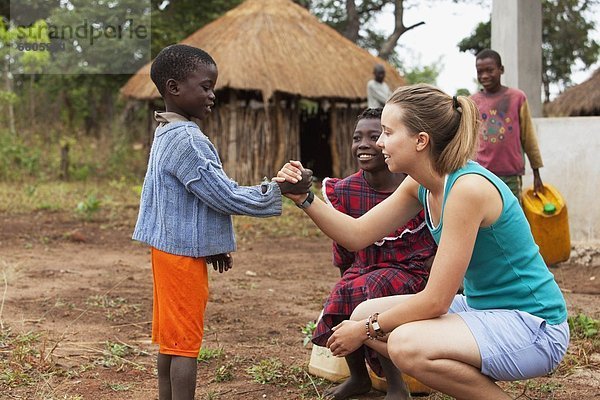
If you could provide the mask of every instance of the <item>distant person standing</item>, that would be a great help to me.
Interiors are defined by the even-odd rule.
[[[482,123],[479,129],[479,145],[477,153],[477,161],[504,181],[521,202],[522,182],[522,176],[525,171],[524,153],[528,157],[533,173],[534,192],[543,192],[543,184],[538,170],[543,164],[527,100],[525,93],[518,89],[501,85],[501,75],[505,72],[500,56],[495,50],[485,49],[477,53],[476,60],[477,81],[482,85],[483,89],[471,97],[478,107]]]
[[[367,86],[368,108],[383,108],[387,100],[391,95],[391,91],[388,85],[384,82],[385,76],[385,70],[383,65],[377,64],[374,68],[373,72],[374,78],[368,81]]]

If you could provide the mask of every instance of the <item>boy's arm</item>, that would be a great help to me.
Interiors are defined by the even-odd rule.
[[[216,151],[208,141],[203,140],[198,142],[194,142],[192,146],[193,151],[184,145],[181,151],[177,152],[178,157],[173,172],[189,191],[215,211],[228,215],[244,215],[260,217],[267,217],[281,214],[282,206],[281,193],[307,193],[312,183],[312,171],[306,169],[302,181],[295,185],[287,183],[267,182],[254,186],[241,186],[227,176],[220,163]]]
[[[543,184],[539,172],[539,168],[543,167],[543,163],[538,143],[529,109],[527,100],[525,100],[521,106],[519,113],[521,131],[520,132],[521,144],[524,151],[528,158],[531,167],[533,171],[534,181],[534,191],[543,191]]]
[[[164,159],[170,161],[168,169],[188,190],[213,210],[226,215],[244,215],[260,217],[266,217],[280,215],[282,208],[281,192],[278,185],[273,182],[252,186],[241,186],[227,176],[223,169],[215,149],[206,138],[198,138],[195,132],[182,134],[185,135]],[[266,186],[266,191],[262,188]]]

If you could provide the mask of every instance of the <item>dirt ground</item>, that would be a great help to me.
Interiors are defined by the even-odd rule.
[[[155,360],[156,347],[150,343],[152,295],[151,273],[147,248],[130,240],[131,222],[83,221],[62,213],[37,213],[20,215],[0,215],[0,291],[3,295],[0,316],[3,332],[0,340],[0,399],[157,399]],[[207,312],[204,348],[213,351],[212,357],[199,365],[197,399],[316,399],[330,383],[310,377],[306,372],[311,349],[303,346],[303,327],[318,316],[324,298],[339,275],[331,265],[330,241],[325,237],[283,238],[261,236],[239,241],[233,270],[221,275],[211,270],[211,294]],[[600,357],[579,347],[569,350],[569,365],[551,376],[525,382],[505,384],[516,399],[600,399]],[[571,316],[581,312],[596,319],[600,318],[600,266],[564,265],[552,269],[565,294]],[[373,391],[359,399],[383,399],[381,392]],[[25,344],[35,344],[36,350],[27,349]],[[435,393],[427,398],[445,398]]]

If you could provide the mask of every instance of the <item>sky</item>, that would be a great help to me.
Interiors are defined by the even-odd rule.
[[[488,21],[491,14],[492,0],[486,1],[481,4],[469,4],[465,2],[454,3],[448,0],[435,2],[421,2],[413,8],[404,9],[404,24],[408,26],[425,20],[425,24],[403,34],[400,38],[398,52],[408,67],[429,65],[439,61],[443,66],[437,81],[437,86],[448,93],[453,94],[460,88],[466,88],[472,93],[477,90],[477,83],[475,77],[475,57],[470,53],[463,53],[459,51],[457,46],[458,42],[472,33],[478,23]],[[380,16],[377,23],[385,33],[392,33],[394,23],[393,8],[389,6]],[[573,74],[573,83],[580,83],[590,77],[592,73],[600,64],[596,63],[595,68]],[[597,22],[593,37],[600,42],[600,22]],[[595,10],[596,21],[600,21],[600,10]],[[558,94],[558,89],[554,89],[554,95]]]

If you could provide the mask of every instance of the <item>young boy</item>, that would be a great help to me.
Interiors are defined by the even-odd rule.
[[[313,343],[324,347],[332,333],[333,327],[348,319],[356,307],[365,300],[393,295],[417,293],[425,287],[429,274],[430,263],[437,247],[424,222],[424,216],[422,212],[386,237],[361,250],[352,252],[333,242],[333,264],[341,269],[342,278],[335,285],[325,303],[322,317],[318,323],[313,336]],[[402,173],[392,173],[388,168],[381,148],[376,144],[381,134],[381,108],[368,108],[358,116],[353,135],[351,151],[359,166],[359,171],[343,179],[327,178],[323,180],[322,193],[327,203],[345,214],[358,218],[390,196],[407,176]],[[365,357],[374,372],[386,378],[387,384],[386,400],[411,398],[397,368],[386,358],[365,346],[361,347],[345,357],[351,375],[344,383],[324,393],[324,397],[332,396],[338,400],[350,398],[367,392],[371,389],[371,381],[365,363]]]
[[[280,215],[282,208],[281,193],[306,193],[310,188],[310,173],[297,185],[273,182],[250,187],[239,186],[225,175],[216,149],[191,118],[203,119],[210,113],[215,101],[214,90],[218,75],[217,66],[211,56],[202,50],[184,45],[172,45],[162,50],[152,64],[150,75],[164,100],[167,111],[155,114],[159,125],[156,129],[142,192],[139,213],[132,239],[150,244],[154,284],[152,340],[159,344],[158,365],[159,399],[190,400],[195,397],[197,358],[202,341],[204,313],[208,298],[207,263],[212,263],[215,270],[226,271],[232,267],[232,257],[228,254],[236,249],[231,214],[265,217]]]
[[[500,56],[496,51],[485,49],[478,53],[476,57],[477,80],[482,85],[483,89],[471,97],[478,107],[482,123],[480,127],[479,146],[477,154],[477,161],[505,182],[520,201],[522,189],[522,176],[525,171],[524,153],[527,154],[534,176],[534,191],[543,193],[543,184],[538,171],[543,165],[527,101],[526,95],[520,90],[503,86],[501,82],[501,75],[505,72]]]

